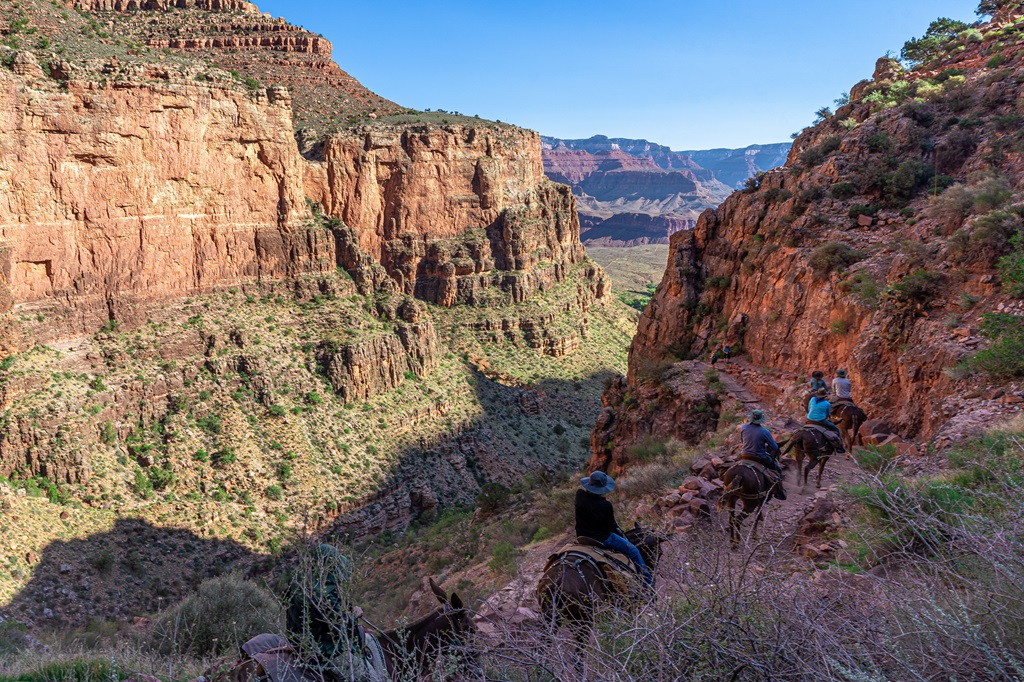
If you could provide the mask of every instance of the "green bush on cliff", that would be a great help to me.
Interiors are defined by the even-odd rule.
[[[1024,236],[1020,231],[1011,236],[1009,241],[1014,250],[1010,254],[1003,256],[998,260],[998,268],[1004,289],[1013,295],[1019,297],[1024,297]]]
[[[982,334],[993,341],[988,348],[978,352],[971,361],[971,366],[996,378],[1007,378],[1024,376],[1024,316],[995,313],[988,313],[983,316]]]
[[[863,259],[866,255],[861,251],[843,242],[831,241],[820,245],[812,253],[808,262],[816,274],[823,275],[838,270],[844,270],[851,265]]]

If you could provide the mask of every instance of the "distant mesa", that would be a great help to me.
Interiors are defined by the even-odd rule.
[[[544,172],[552,180],[570,185],[577,198],[582,240],[587,244],[607,246],[634,246],[648,244],[667,244],[670,235],[680,230],[692,228],[702,211],[718,206],[734,189],[743,185],[747,178],[784,163],[790,144],[754,145],[747,148],[676,152],[666,146],[639,139],[614,138],[598,135],[587,139],[567,140],[542,136]]]

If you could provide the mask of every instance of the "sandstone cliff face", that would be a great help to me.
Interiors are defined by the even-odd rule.
[[[1016,311],[1010,292],[1000,287],[995,261],[1010,250],[1009,237],[1020,231],[1019,194],[1024,173],[1008,121],[1016,119],[1019,44],[996,47],[992,36],[980,46],[957,51],[937,65],[905,74],[889,60],[880,60],[874,81],[854,88],[853,102],[839,109],[833,118],[804,132],[795,143],[786,168],[765,174],[756,190],[735,193],[716,210],[703,213],[695,230],[672,235],[669,268],[641,319],[631,348],[629,382],[634,385],[642,368],[663,358],[702,355],[724,343],[749,354],[750,363],[807,376],[813,370],[848,369],[857,399],[871,416],[884,416],[905,435],[935,439],[939,446],[964,433],[947,433],[946,424],[966,423],[987,410],[980,401],[962,400],[992,378],[955,369],[986,342],[978,333],[984,313]],[[994,61],[984,55],[1001,49],[1003,58]]]
[[[294,148],[287,90],[277,89],[253,97],[228,89],[171,83],[112,88],[74,81],[64,93],[0,71],[0,165],[9,170],[0,179],[0,250],[5,254],[0,299],[19,305],[46,307],[61,321],[35,330],[35,342],[96,329],[108,320],[129,321],[136,318],[135,306],[258,278],[278,278],[334,268],[330,237],[313,223],[304,202],[303,161]]]
[[[535,292],[547,290],[564,279],[567,272],[584,259],[573,197],[566,187],[553,185],[544,178],[537,134],[500,125],[475,127],[453,126],[374,126],[327,138],[323,146],[323,159],[309,173],[308,194],[324,205],[324,210],[357,230],[360,248],[382,264],[401,291],[443,306],[481,303],[481,292],[492,287],[507,292],[512,302],[521,302]],[[604,296],[604,291],[595,285],[594,296]]]
[[[437,338],[432,322],[426,316],[422,306],[409,299],[402,300],[388,299],[388,305],[379,307],[378,313],[393,329],[366,339],[347,343],[322,342],[317,353],[317,362],[334,389],[344,401],[363,400],[395,388],[404,381],[407,375],[422,376],[437,367],[439,358]]]

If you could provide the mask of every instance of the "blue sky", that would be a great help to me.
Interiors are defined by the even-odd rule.
[[[795,0],[784,1],[636,0],[626,2],[442,0],[378,0],[374,1],[256,0],[262,9],[326,36],[333,43],[336,62],[372,90],[403,105],[419,109],[442,109],[506,121],[566,139],[597,134],[648,139],[682,150],[788,141],[789,135],[810,123],[815,112],[872,72],[875,60],[890,50],[897,53],[905,40],[922,34],[930,21],[942,15],[973,22],[977,0],[861,0],[854,2]]]

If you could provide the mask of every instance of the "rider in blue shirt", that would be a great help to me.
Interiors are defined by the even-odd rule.
[[[812,396],[808,404],[807,422],[824,427],[834,432],[839,437],[840,443],[842,438],[840,429],[832,422],[829,419],[831,408],[831,404],[827,399],[828,393],[826,389],[819,389],[814,396]],[[840,446],[839,452],[846,451]]]
[[[759,462],[768,469],[777,473],[779,477],[775,497],[781,500],[787,499],[783,484],[784,475],[777,459],[780,449],[768,429],[763,426],[764,416],[762,410],[754,410],[750,415],[748,422],[740,427],[741,443],[741,458]]]

